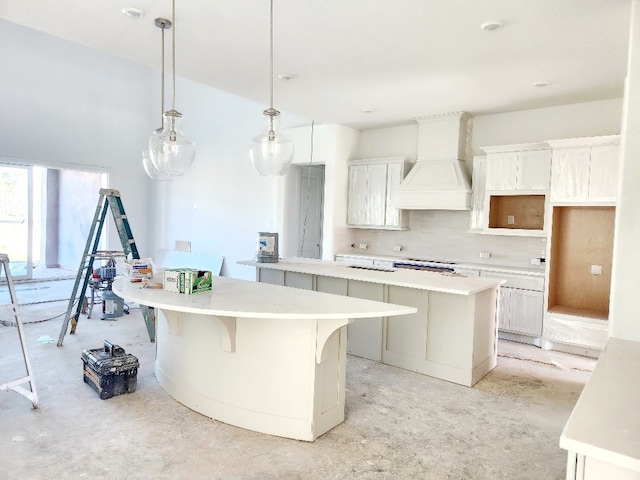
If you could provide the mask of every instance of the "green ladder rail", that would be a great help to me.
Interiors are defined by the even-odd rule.
[[[18,303],[9,264],[8,254],[0,253],[0,275],[4,269],[11,300],[11,307],[15,320],[15,325],[18,329],[18,333],[21,344],[27,375],[18,379],[0,385],[0,391],[12,390],[26,397],[31,401],[33,409],[38,409],[39,403],[33,373],[27,349],[25,337],[21,320],[18,311]],[[21,385],[26,383],[29,383],[29,391]],[[6,325],[14,325],[11,322]]]
[[[99,189],[99,199],[89,233],[63,323],[57,345],[61,347],[70,322],[71,324],[70,334],[74,334],[77,326],[92,272],[95,259],[122,254],[126,259],[130,254],[132,259],[141,259],[124,208],[119,191],[112,189]],[[110,209],[123,248],[123,252],[106,252],[97,250],[107,213]],[[151,343],[155,341],[155,317],[152,307],[140,305]]]

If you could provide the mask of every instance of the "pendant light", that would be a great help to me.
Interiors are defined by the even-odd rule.
[[[168,19],[160,18],[155,18],[155,25],[162,30],[161,59],[161,124],[163,124],[164,112],[164,106],[165,90],[164,86],[165,74],[165,30],[171,28],[172,23]],[[145,150],[143,153],[143,166],[148,176],[153,180],[162,181],[171,180],[175,175],[160,172],[153,163],[151,159],[151,154],[149,150]],[[158,134],[164,129],[161,127],[155,130],[155,134]]]
[[[270,80],[270,107],[263,112],[265,123],[263,133],[251,139],[249,154],[252,164],[261,176],[278,176],[286,173],[293,160],[294,144],[283,135],[280,129],[279,117],[280,112],[273,107],[273,59],[274,55],[273,40],[273,0],[270,0]]]
[[[175,10],[175,0],[172,0],[172,20],[173,24],[172,37],[172,109],[164,112],[163,121],[163,129],[159,132],[154,132],[149,139],[149,149],[152,162],[155,167],[162,175],[182,176],[192,164],[195,156],[195,142],[183,135],[181,128],[182,114],[175,109],[175,67],[176,47],[175,43],[176,33]]]

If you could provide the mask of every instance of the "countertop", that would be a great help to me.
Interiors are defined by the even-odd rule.
[[[637,373],[640,369],[640,342],[610,338],[601,354],[594,370],[578,400],[560,437],[560,447],[564,449],[640,473],[640,384]]]
[[[402,269],[397,269],[393,271],[353,268],[344,263],[312,259],[298,258],[282,259],[276,263],[259,263],[255,261],[240,261],[239,264],[268,269],[287,271],[376,283],[461,295],[472,295],[500,285],[504,281],[497,279],[478,277],[468,277],[452,274]]]
[[[437,260],[415,257],[389,256],[371,254],[349,253],[335,254],[340,256],[385,261],[418,263],[422,262],[455,268],[466,269],[475,269],[484,271],[501,272],[512,274],[516,274],[541,277],[545,277],[545,270],[544,263],[542,266],[522,267],[481,263],[453,262],[445,259]]]
[[[212,280],[212,291],[189,295],[167,292],[162,289],[142,288],[142,283],[119,278],[113,283],[113,290],[116,295],[139,304],[176,311],[208,315],[273,319],[326,319],[363,318],[411,314],[416,312],[416,308],[299,289],[294,289],[273,285],[229,278],[214,276]]]

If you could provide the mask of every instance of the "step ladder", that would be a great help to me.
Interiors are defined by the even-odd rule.
[[[34,409],[39,408],[39,403],[34,378],[30,361],[28,354],[22,323],[18,311],[18,303],[9,264],[9,257],[5,254],[0,252],[0,278],[3,269],[5,274],[11,301],[11,307],[15,320],[15,324],[17,327],[25,364],[27,375],[16,380],[0,385],[0,391],[12,390],[24,396],[30,400]],[[26,383],[29,383],[29,390],[21,386]]]
[[[95,259],[123,255],[126,259],[130,254],[132,259],[141,259],[123,206],[119,191],[112,189],[100,189],[98,202],[76,278],[57,344],[60,348],[63,344],[64,337],[71,321],[70,334],[74,334],[78,323],[92,272]],[[107,252],[98,250],[98,246],[108,210],[111,211],[122,246],[123,252]],[[151,307],[141,305],[141,309],[151,343],[155,341],[155,324],[154,313]]]

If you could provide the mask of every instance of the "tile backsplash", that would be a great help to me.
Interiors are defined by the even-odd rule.
[[[410,229],[406,231],[398,231],[351,229],[353,248],[346,252],[337,253],[353,253],[422,258],[434,260],[520,267],[532,267],[531,258],[545,257],[546,249],[546,239],[538,237],[523,237],[469,233],[469,211],[429,211],[415,210],[410,212]],[[480,252],[491,254],[489,258],[480,258]],[[394,245],[403,247],[400,252],[394,251]],[[359,244],[367,244],[366,250],[360,249]]]

